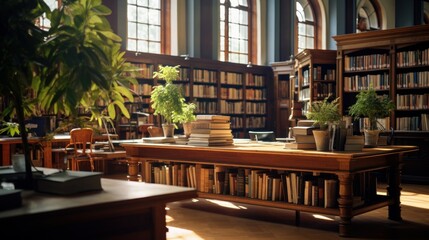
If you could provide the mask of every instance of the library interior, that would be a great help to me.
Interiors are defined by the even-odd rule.
[[[333,239],[345,237],[364,239],[425,239],[429,233],[429,67],[429,0],[138,0],[4,0],[0,5],[2,29],[0,75],[0,225],[8,230],[6,237],[35,237],[39,234],[51,238],[67,232],[66,238],[136,239]]]

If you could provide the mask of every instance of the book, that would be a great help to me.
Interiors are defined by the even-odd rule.
[[[64,171],[37,178],[35,182],[35,190],[40,192],[51,193],[61,195],[66,195],[73,194],[81,192],[90,191],[98,191],[102,190],[101,181],[102,172],[96,172],[74,171]]]
[[[232,131],[231,129],[211,129],[207,128],[205,129],[199,128],[201,129],[192,129],[191,136],[197,134],[201,134],[218,135],[231,135]]]
[[[3,210],[11,209],[20,207],[22,204],[22,199],[21,194],[22,190],[14,189],[9,190],[5,189],[0,189],[0,211]]]
[[[175,138],[171,137],[148,137],[146,138],[142,138],[143,142],[148,143],[175,143]]]
[[[297,126],[314,126],[314,122],[315,124],[314,120],[310,120],[302,119],[304,120],[300,120],[297,122]]]
[[[316,148],[316,144],[314,143],[304,143],[290,142],[286,142],[285,144],[285,148],[288,149],[293,149],[310,150],[315,150]]]
[[[226,115],[196,115],[196,120],[210,120],[216,122],[214,121],[225,122],[229,122],[230,120],[230,116]]]
[[[315,126],[296,126],[292,128],[294,136],[299,135],[312,135],[313,133],[312,131],[317,128],[313,127]]]
[[[324,184],[324,207],[327,208],[335,208],[337,205],[337,183],[335,179],[325,179]]]
[[[231,127],[231,123],[229,122],[215,122],[208,120],[197,120],[199,121],[194,121],[191,123],[192,127],[192,130],[201,129],[230,129]]]
[[[315,139],[313,135],[295,135],[295,141],[298,143],[315,143]]]
[[[363,146],[364,142],[364,136],[359,135],[357,136],[347,136],[346,139],[346,144],[362,144]]]

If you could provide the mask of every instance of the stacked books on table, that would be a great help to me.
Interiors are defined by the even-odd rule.
[[[191,134],[189,138],[188,145],[201,146],[224,146],[233,145],[233,137],[232,133],[230,120],[230,116],[222,115],[197,115],[195,120],[192,124],[192,129]]]
[[[347,136],[346,139],[344,150],[347,151],[362,151],[362,150],[364,146],[364,136],[360,135],[356,135],[358,136]]]
[[[314,121],[306,120],[299,120],[297,126],[296,126],[292,128],[293,133],[295,140],[295,142],[286,142],[285,144],[285,148],[292,149],[305,149],[309,150],[316,149],[315,140],[312,131],[317,128],[314,125]]]

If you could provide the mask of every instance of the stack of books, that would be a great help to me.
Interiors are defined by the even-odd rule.
[[[285,148],[294,149],[307,149],[309,150],[316,149],[315,140],[313,134],[313,130],[317,128],[314,125],[314,121],[306,120],[299,120],[297,126],[296,126],[292,128],[293,133],[295,140],[295,142],[289,142],[285,143]]]
[[[230,120],[230,116],[222,115],[196,115],[196,121],[192,122],[192,129],[190,137],[187,145],[202,146],[224,146],[233,145],[233,137],[232,133]]]
[[[346,141],[344,149],[346,151],[362,151],[362,150],[364,146],[364,136],[360,135],[356,136],[348,136],[346,137]]]

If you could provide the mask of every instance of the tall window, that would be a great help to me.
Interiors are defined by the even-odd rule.
[[[361,1],[357,1],[357,16],[356,23],[357,25],[356,30],[357,32],[373,30],[381,29],[381,17],[378,9],[378,5],[376,1],[372,0],[359,0]]]
[[[220,0],[220,48],[219,59],[222,61],[226,61],[247,64],[249,60],[249,39],[250,7],[248,0]]]
[[[310,4],[308,0],[297,0],[296,6],[297,28],[297,47],[298,45],[297,51],[298,53],[305,49],[313,49],[315,46],[315,27],[313,11]]]
[[[36,25],[40,27],[41,29],[46,30],[50,29],[51,25],[51,24],[50,20],[46,17],[46,13],[43,13],[43,15],[39,17],[36,21]],[[49,7],[51,10],[51,11],[59,7],[59,0],[45,0],[45,2]]]
[[[128,21],[127,28],[128,32],[127,45],[127,50],[132,51],[155,53],[161,53],[161,0],[128,0],[127,9],[127,17]]]

